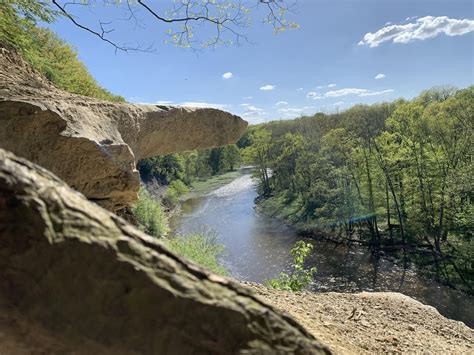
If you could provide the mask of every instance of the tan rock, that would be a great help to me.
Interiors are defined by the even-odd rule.
[[[140,105],[113,103],[89,98],[64,92],[55,88],[37,74],[14,53],[4,50],[0,54],[0,147],[13,152],[45,167],[63,179],[72,187],[83,193],[88,198],[111,210],[118,210],[136,201],[139,187],[139,178],[136,166],[138,159],[199,148],[215,147],[235,142],[245,131],[247,123],[240,118],[224,111],[208,108],[191,108],[151,105]]]
[[[320,343],[293,319],[256,298],[252,292],[235,281],[212,274],[170,252],[157,240],[144,234],[115,215],[90,202],[45,169],[0,149],[0,318],[0,348],[14,349],[9,353],[26,349],[36,353],[82,353],[105,347],[115,354],[232,354],[236,353],[255,354],[330,354],[329,350]],[[32,333],[29,329],[36,329],[34,338],[26,336]]]

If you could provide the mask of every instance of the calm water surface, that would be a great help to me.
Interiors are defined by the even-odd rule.
[[[240,280],[262,282],[277,275],[282,271],[288,270],[292,261],[290,250],[299,239],[294,228],[256,211],[254,201],[257,195],[249,172],[205,196],[188,200],[183,203],[183,214],[171,221],[175,233],[186,233],[207,230],[211,230],[217,233],[219,241],[227,247],[221,261],[233,277]],[[316,291],[337,291],[348,292],[371,291],[392,291],[401,292],[429,305],[436,307],[440,313],[450,318],[462,321],[474,328],[474,298],[427,279],[412,270],[406,270],[383,258],[374,258],[367,248],[339,245],[324,241],[308,240],[314,244],[314,251],[309,262],[318,268],[312,288]]]

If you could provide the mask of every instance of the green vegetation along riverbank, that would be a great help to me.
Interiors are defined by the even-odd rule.
[[[432,273],[433,277],[447,284],[474,293],[474,234],[473,178],[474,130],[474,86],[462,90],[446,87],[432,89],[409,101],[400,99],[394,102],[371,105],[359,105],[338,114],[319,114],[290,121],[279,121],[252,127],[245,138],[246,145],[242,153],[246,161],[256,166],[255,174],[259,181],[260,206],[271,214],[281,218],[312,234],[324,234],[343,242],[357,242],[378,250],[385,250]]]

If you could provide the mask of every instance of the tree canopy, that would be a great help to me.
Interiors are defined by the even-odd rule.
[[[445,87],[435,88],[424,92],[418,97],[410,101],[403,100],[372,105],[358,105],[341,113],[329,115],[319,114],[290,121],[275,122],[253,127],[245,140],[247,144],[242,155],[257,167],[256,171],[262,195],[275,202],[283,217],[310,231],[322,231],[338,238],[401,253],[411,253],[409,259],[420,265],[431,265],[438,278],[448,283],[462,287],[472,292],[474,288],[474,271],[472,261],[474,257],[473,155],[474,151],[474,86],[461,90]]]

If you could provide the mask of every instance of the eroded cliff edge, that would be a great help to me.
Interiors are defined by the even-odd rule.
[[[173,354],[293,353],[300,354],[330,354],[329,350],[319,342],[294,320],[264,303],[235,281],[214,275],[168,251],[157,239],[146,235],[120,218],[86,199],[48,171],[26,160],[0,149],[0,304],[1,316],[16,313],[43,327],[52,339],[62,339],[66,344],[89,342],[106,349],[119,349],[114,353]]]
[[[10,51],[0,48],[0,147],[45,167],[64,180],[72,187],[107,209],[114,211],[136,202],[139,185],[139,178],[135,163],[140,159],[198,148],[215,147],[235,142],[245,131],[247,123],[239,117],[220,110],[209,108],[194,108],[114,103],[72,94],[57,89],[28,66],[21,57]]]

